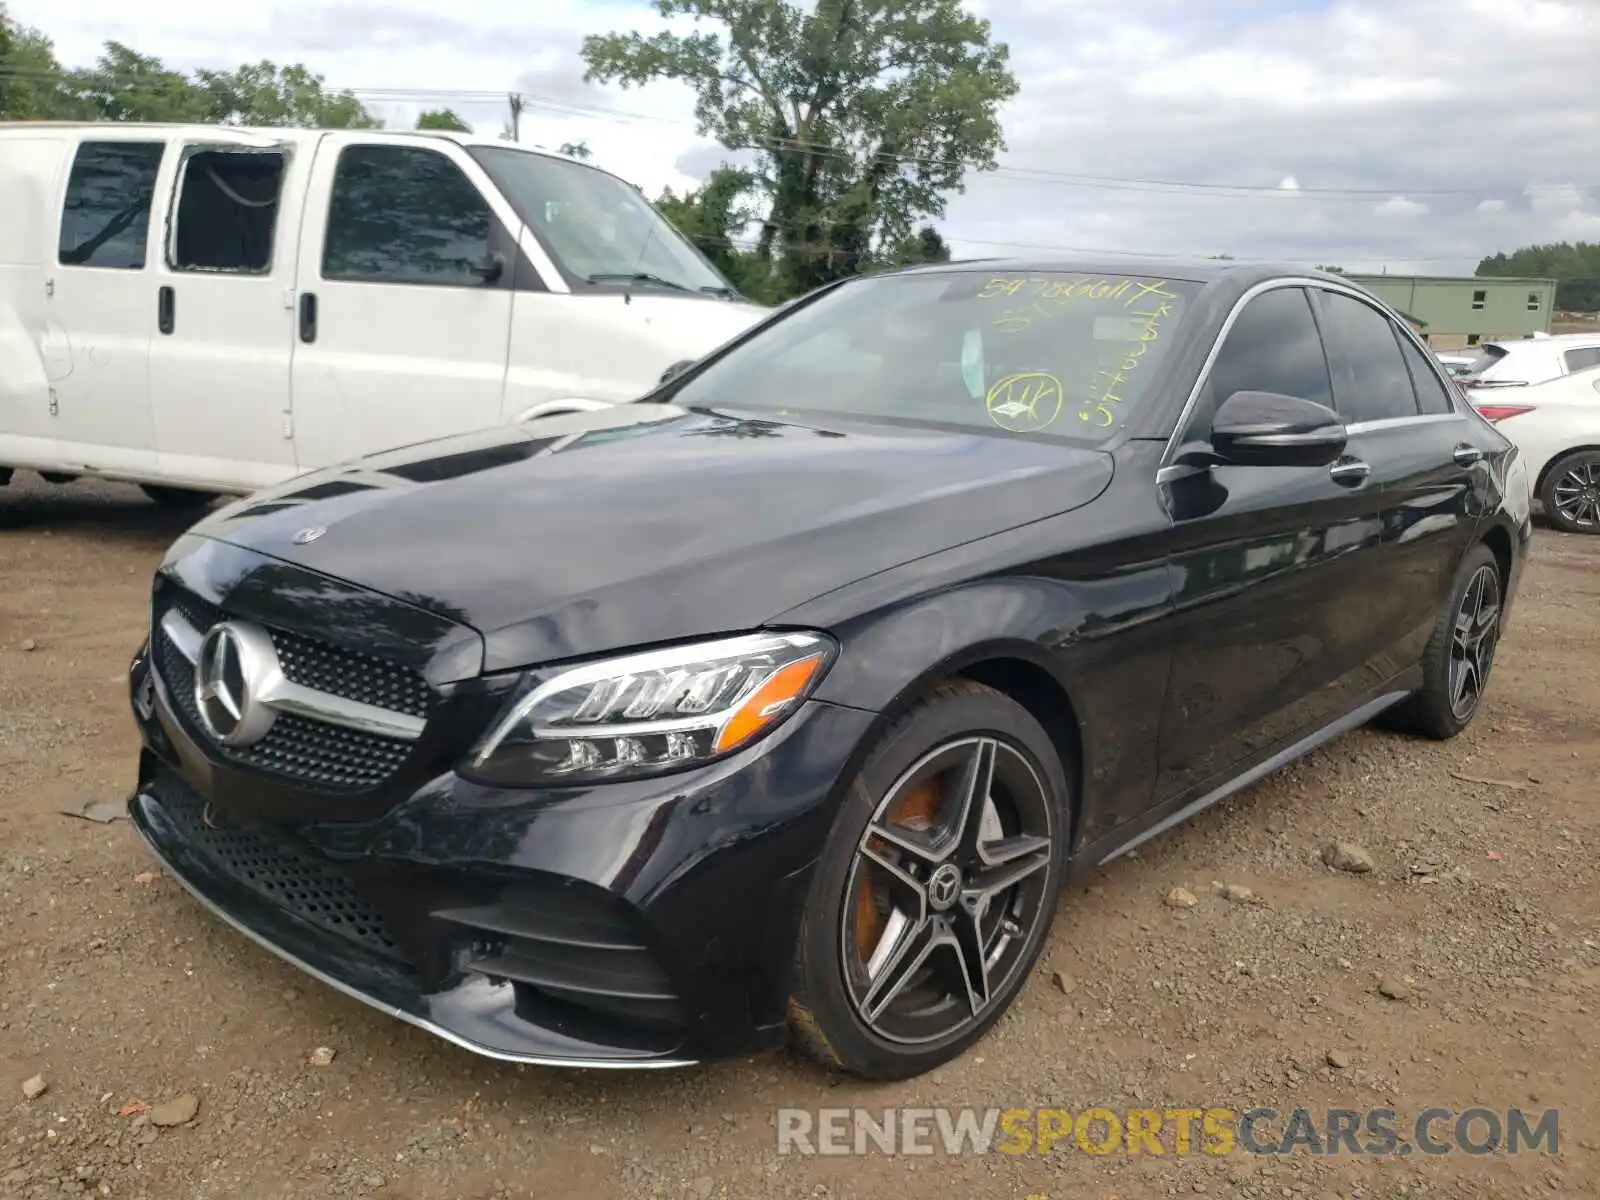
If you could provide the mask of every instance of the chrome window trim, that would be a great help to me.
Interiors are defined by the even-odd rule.
[[[1313,277],[1282,276],[1252,285],[1235,302],[1221,326],[1184,404],[1158,464],[1158,471],[1170,466],[1221,350],[1245,306],[1260,295],[1284,288],[1312,289],[1347,296],[1373,308],[1427,357],[1431,359],[1432,353],[1408,326],[1371,294],[1355,287]],[[1350,424],[1345,427],[1348,433],[1361,433],[1465,418],[1459,407],[1457,391],[1447,377],[1442,377],[1452,412],[1443,414],[1423,414]],[[1434,361],[1435,375],[1439,376],[1442,365]]]

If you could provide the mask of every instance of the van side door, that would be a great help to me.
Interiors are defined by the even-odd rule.
[[[311,144],[217,131],[198,138],[179,138],[172,143],[171,211],[154,265],[155,288],[146,301],[153,329],[149,370],[156,445],[162,475],[171,480],[252,490],[274,484],[295,473],[295,459],[288,421],[293,337],[292,302],[302,205],[309,174]]]
[[[494,425],[500,421],[512,312],[512,272],[521,223],[472,157],[447,139],[351,132],[326,135],[318,145],[307,201],[297,286],[292,387],[293,426],[298,466],[309,470],[391,447]]]
[[[65,344],[51,385],[58,453],[63,466],[148,478],[156,464],[148,373],[149,345],[155,330],[153,262],[166,207],[159,199],[168,139],[133,127],[126,131],[92,128],[77,145],[62,189],[57,244],[45,267],[48,320]]]

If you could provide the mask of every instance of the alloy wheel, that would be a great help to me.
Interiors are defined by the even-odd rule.
[[[1492,566],[1485,564],[1478,567],[1470,578],[1455,617],[1451,646],[1449,672],[1449,701],[1452,712],[1458,720],[1465,720],[1476,708],[1481,699],[1495,653],[1500,621],[1501,595],[1498,571]]]
[[[847,878],[840,944],[847,990],[858,1017],[876,1036],[905,1046],[948,1040],[986,1017],[1024,961],[1033,934],[1053,897],[1048,894],[1055,814],[1047,788],[1026,754],[1006,740],[991,735],[955,739],[925,754],[888,789],[862,834]]]
[[[1559,513],[1574,526],[1589,528],[1600,526],[1600,461],[1581,461],[1568,468],[1554,484],[1551,493]]]

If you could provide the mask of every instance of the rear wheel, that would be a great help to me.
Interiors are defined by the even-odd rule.
[[[1565,455],[1550,467],[1540,488],[1540,499],[1546,519],[1559,530],[1571,533],[1600,534],[1600,451],[1584,450]]]
[[[1454,737],[1468,726],[1480,707],[1498,646],[1504,585],[1496,559],[1487,546],[1476,545],[1459,567],[1451,597],[1423,656],[1424,684],[1412,697],[1385,716],[1385,725],[1440,740]]]
[[[1069,825],[1070,801],[1066,772],[1047,734],[1027,710],[1000,692],[966,681],[943,684],[891,728],[871,754],[851,788],[815,874],[799,941],[790,1016],[798,1045],[828,1065],[881,1080],[910,1078],[951,1060],[986,1034],[1020,992],[1047,936],[1060,890]]]
[[[177,510],[200,508],[210,503],[216,498],[214,494],[198,490],[161,485],[141,484],[141,489],[147,497],[160,506]]]

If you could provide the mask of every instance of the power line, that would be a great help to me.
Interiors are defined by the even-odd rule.
[[[1204,197],[1366,203],[1398,197],[1447,197],[1489,199],[1522,193],[1512,188],[1447,189],[1397,186],[1382,188],[1339,188],[1266,185],[1094,175],[1002,164],[982,172],[985,176],[1019,182],[1051,183],[1085,189],[1179,196],[1189,200]],[[509,93],[483,90],[405,87],[337,88],[324,84],[328,91],[375,103],[426,103],[449,102],[504,106]],[[627,124],[650,122],[698,129],[697,121],[655,113],[640,112],[512,91],[521,107],[557,115]],[[754,138],[750,144],[727,146],[729,150],[805,150],[823,158],[856,159],[850,151],[808,142],[797,137]],[[0,77],[39,82],[70,82],[75,73],[0,66]],[[974,160],[950,160],[891,153],[882,156],[907,166],[958,167],[983,170]],[[152,82],[146,76],[89,71],[84,73],[96,79],[135,86]]]

